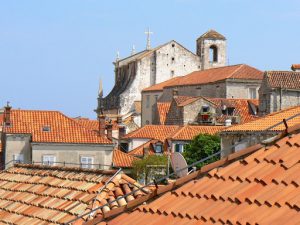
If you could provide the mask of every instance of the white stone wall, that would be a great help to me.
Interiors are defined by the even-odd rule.
[[[226,84],[226,94],[225,98],[235,98],[250,99],[250,88],[255,88],[256,90],[256,99],[260,98],[259,97],[259,95],[258,91],[261,84],[261,81],[248,81],[244,80],[246,81],[227,81]]]
[[[24,157],[24,162],[27,163],[31,162],[31,147],[30,143],[31,135],[6,134],[5,149],[5,163],[7,163],[13,160],[14,159],[13,156],[15,155],[22,154]],[[7,166],[11,166],[13,164],[11,164]]]
[[[173,77],[182,76],[197,70],[200,70],[200,57],[191,52],[186,49],[176,42],[172,41],[160,48],[156,52],[156,83],[160,83],[169,79]]]
[[[141,139],[143,138],[139,139],[138,138],[134,139],[130,139],[128,143],[128,150],[129,152],[138,147],[144,144],[150,140],[151,139]]]
[[[42,162],[43,155],[52,155],[56,157],[56,162],[64,162],[78,164],[80,163],[80,156],[91,156],[94,160],[93,164],[101,164],[100,166],[98,165],[93,166],[93,168],[109,169],[112,164],[112,160],[113,148],[111,145],[107,145],[77,144],[66,144],[44,143],[32,143],[32,160],[35,162]],[[69,166],[77,166],[71,164]],[[59,163],[58,166],[63,165]]]
[[[219,67],[226,66],[227,64],[227,59],[226,40],[215,40],[209,39],[201,40],[203,39],[198,39],[198,44],[197,42],[198,47],[197,48],[199,49],[198,52],[202,57],[201,58],[201,64],[202,70]],[[217,62],[214,62],[210,61],[210,47],[212,46],[216,46],[217,48],[218,59]],[[203,47],[203,51],[202,49]]]
[[[199,57],[183,47],[176,42],[172,40],[171,42],[156,50],[152,52],[150,52],[145,56],[138,60],[136,70],[136,76],[131,84],[120,96],[120,103],[121,109],[120,113],[123,115],[128,113],[132,107],[134,101],[141,101],[141,94],[142,90],[146,88],[155,84],[160,83],[169,79],[176,76],[180,76],[185,75],[199,69],[200,65]],[[122,66],[124,63],[122,60]]]
[[[146,121],[149,121],[149,124],[153,124],[153,119],[154,107],[156,103],[156,99],[158,99],[159,99],[162,94],[162,91],[158,91],[154,92],[143,92],[142,95],[142,104],[141,102],[142,108],[142,112],[141,125],[143,126],[147,124]],[[149,105],[147,105],[147,98],[149,98]],[[147,97],[148,96],[150,97]],[[157,95],[157,98],[156,97]]]

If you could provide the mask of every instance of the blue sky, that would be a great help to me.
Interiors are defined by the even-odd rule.
[[[82,116],[96,118],[93,110],[96,106],[96,101],[99,78],[102,77],[104,85],[104,94],[108,94],[114,83],[113,62],[116,56],[116,51],[119,50],[121,57],[129,56],[133,43],[137,51],[145,49],[146,44],[145,29],[149,26],[154,33],[152,37],[152,47],[173,39],[195,52],[195,39],[212,27],[227,37],[229,64],[245,63],[263,70],[289,70],[292,63],[300,63],[300,0],[216,0],[212,1],[192,0],[153,0],[149,1],[133,0],[120,1],[82,0],[0,0],[0,73],[1,81],[0,104],[4,105],[9,100],[14,108],[59,110],[70,116]]]

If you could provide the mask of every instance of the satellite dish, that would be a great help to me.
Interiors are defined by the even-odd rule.
[[[182,177],[187,175],[188,174],[188,170],[187,166],[188,166],[186,161],[182,155],[182,154],[178,152],[175,152],[171,154],[171,164],[174,171],[178,177]],[[184,168],[186,169],[183,169]]]

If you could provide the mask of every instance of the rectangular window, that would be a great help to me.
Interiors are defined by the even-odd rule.
[[[155,95],[155,102],[159,101],[158,100],[158,95]]]
[[[81,156],[80,161],[82,169],[83,168],[93,168],[93,164],[92,166],[94,159],[93,161],[93,157],[87,156]]]
[[[14,163],[23,163],[24,161],[24,155],[22,154],[14,154],[13,157]]]
[[[53,155],[43,155],[42,157],[42,161],[43,165],[54,165],[56,161],[56,157]]]
[[[184,149],[184,145],[182,144],[176,144],[175,147],[175,152],[183,153]]]
[[[155,145],[155,153],[160,154],[162,153],[162,145],[158,144],[159,145]]]
[[[252,99],[256,99],[257,97],[257,93],[256,88],[249,88],[249,98]]]
[[[146,108],[149,108],[150,106],[150,95],[147,95],[146,98]]]

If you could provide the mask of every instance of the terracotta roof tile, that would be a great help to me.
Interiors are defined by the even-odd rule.
[[[116,224],[129,224],[135,221],[143,221],[143,224],[159,224],[163,222],[165,224],[198,224],[213,224],[217,223],[226,224],[295,224],[300,222],[299,206],[300,204],[299,168],[300,164],[300,145],[297,143],[300,138],[299,130],[290,130],[295,134],[290,134],[279,139],[274,145],[265,147],[258,149],[255,145],[251,151],[257,151],[245,157],[245,155],[232,163],[226,164],[226,160],[216,168],[212,170],[204,176],[199,171],[188,175],[195,178],[173,190],[170,188],[168,192],[155,199],[149,199],[147,203],[122,214],[114,218],[108,218],[105,223],[109,225]],[[244,155],[251,149],[249,148],[241,151]],[[295,155],[297,159],[290,161]],[[194,177],[193,174],[200,174]],[[238,157],[237,153],[233,154]],[[231,156],[227,159],[235,157]]]
[[[217,39],[226,40],[226,38],[221,34],[216,31],[211,29],[211,30],[208,31],[199,37],[198,39],[202,38],[205,39]]]
[[[263,80],[263,72],[245,64],[237,64],[239,65],[234,65],[215,68],[200,71],[196,71],[181,77],[177,77],[158,84],[152,86],[143,90],[143,92],[150,91],[160,91],[164,89],[162,88],[169,87],[179,86],[194,85],[212,83],[228,79],[238,79]]]
[[[168,137],[169,137],[180,128],[179,126],[165,125],[146,125],[143,127],[139,128],[139,129],[128,134],[123,138],[126,139],[135,139],[137,138],[142,139],[140,138],[149,139],[156,139],[162,141],[163,141]]]
[[[299,70],[300,68],[300,64],[292,64],[291,69],[294,70]]]
[[[226,127],[222,126],[203,126],[191,125],[187,125],[183,127],[174,134],[172,135],[171,140],[191,140],[196,136],[200,134],[209,134],[214,135],[218,133],[224,129]]]
[[[165,124],[167,116],[167,114],[170,108],[171,104],[170,102],[157,102],[157,107],[159,119],[159,123],[163,125]]]
[[[93,120],[86,118],[75,118],[74,120],[81,125],[89,129],[90,130],[98,132],[99,130],[99,121],[97,120]],[[112,125],[113,125],[112,129],[114,130],[118,130],[118,125],[115,119],[113,122],[112,120]],[[106,125],[107,124],[110,122],[106,121]]]
[[[116,167],[124,167],[124,168],[128,167],[132,167],[132,163],[136,160],[139,160],[139,158],[135,157],[131,154],[126,153],[118,149],[115,149],[113,153],[113,166]]]
[[[11,110],[11,114],[10,116],[11,122],[11,126],[5,128],[4,133],[25,134],[32,134],[32,142],[40,142],[63,143],[81,143],[104,144],[111,144],[111,141],[106,138],[106,136],[99,136],[94,132],[77,123],[77,122],[61,113],[57,111],[50,111],[28,110]],[[44,130],[45,127],[48,130]]]
[[[300,87],[300,72],[288,71],[266,71],[264,75],[267,83],[269,87],[274,88],[280,88],[295,89],[299,89]]]
[[[136,187],[140,185],[134,180],[121,173],[115,176],[113,180],[103,189],[105,182],[117,171],[106,171],[71,168],[25,165],[16,165],[0,173],[0,223],[25,224],[60,224],[65,223],[90,210],[102,205],[105,202],[115,199],[122,193],[130,192]],[[132,199],[124,199],[106,208],[108,211],[115,207],[119,207],[136,198],[132,196]],[[150,191],[144,188],[145,192],[141,191],[141,196],[146,194]],[[104,213],[98,210],[94,216]]]
[[[283,121],[283,119],[286,119],[299,113],[300,113],[300,106],[296,106],[294,107],[288,108],[278,112],[276,112],[250,122],[238,125],[232,126],[227,129],[226,129],[222,132],[239,132],[243,131],[254,132],[260,132],[264,131],[268,128],[278,123]],[[290,127],[300,123],[300,116],[298,116],[288,121],[287,122],[288,126]],[[280,124],[269,131],[278,132],[285,130],[285,128],[284,124]]]

